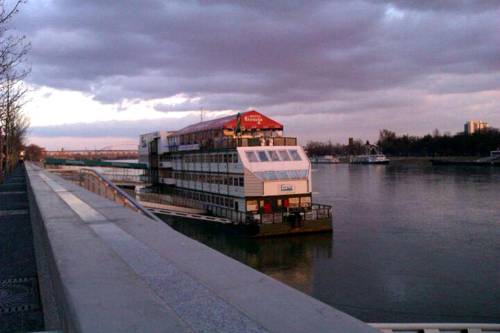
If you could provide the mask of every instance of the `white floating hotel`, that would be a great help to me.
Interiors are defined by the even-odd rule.
[[[140,162],[147,163],[152,179],[159,192],[167,196],[177,205],[202,209],[211,215],[230,219],[235,225],[242,226],[253,235],[268,235],[322,231],[332,230],[330,206],[312,204],[311,163],[301,146],[297,145],[296,138],[283,136],[283,125],[255,111],[249,111],[243,113],[198,123],[173,132],[162,131],[141,135],[139,148]]]

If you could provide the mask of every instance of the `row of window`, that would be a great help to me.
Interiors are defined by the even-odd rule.
[[[255,172],[255,174],[259,179],[264,180],[282,180],[286,179],[290,180],[295,179],[302,179],[307,178],[308,174],[308,170],[283,170],[279,171],[265,171]]]
[[[181,172],[174,172],[172,176],[176,179],[188,181],[193,181],[203,183],[216,184],[233,186],[237,186],[244,187],[244,178],[235,176],[228,175],[210,174],[193,173]]]
[[[270,213],[273,211],[279,211],[283,209],[303,207],[311,207],[311,196],[302,196],[300,197],[275,198],[261,199],[259,200],[255,199],[251,199],[246,201],[246,210],[249,212],[257,212]]]
[[[296,149],[290,149],[286,150],[270,150],[246,151],[246,156],[250,163],[262,162],[267,162],[272,161],[270,162],[291,161],[302,161],[300,155]]]
[[[226,197],[222,196],[192,191],[184,191],[180,191],[183,197],[194,200],[200,201],[206,203],[217,205],[225,207],[232,209],[238,210],[238,202],[231,198]]]
[[[184,162],[185,163],[238,163],[238,153],[222,153],[218,154],[198,154],[176,155],[175,160]]]

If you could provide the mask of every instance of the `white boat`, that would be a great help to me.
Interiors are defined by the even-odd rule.
[[[352,160],[351,161],[352,164],[387,164],[391,161],[383,154],[367,154],[365,155],[361,155],[353,156]]]

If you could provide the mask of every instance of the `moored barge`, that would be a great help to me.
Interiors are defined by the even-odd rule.
[[[158,132],[141,135],[139,148],[141,156],[148,157],[146,162],[153,182],[160,196],[167,198],[169,203],[180,206],[202,209],[211,215],[228,219],[235,228],[253,236],[261,236],[330,231],[332,230],[332,219],[331,206],[312,203],[311,163],[296,138],[283,136],[283,125],[254,110],[203,122],[186,127],[175,132]]]

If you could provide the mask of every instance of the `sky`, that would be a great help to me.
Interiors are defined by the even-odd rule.
[[[32,45],[28,60],[32,74],[25,80],[30,93],[25,109],[31,120],[30,140],[49,149],[73,149],[130,148],[137,144],[138,134],[158,130],[175,130],[199,120],[202,108],[206,119],[244,110],[255,109],[283,123],[287,135],[299,137],[301,144],[311,140],[327,140],[344,143],[351,137],[375,141],[380,130],[386,128],[401,134],[423,135],[437,128],[442,132],[458,133],[468,119],[480,119],[500,128],[500,0],[341,0],[336,1],[260,0],[143,0],[139,1],[125,0],[27,0],[11,25],[12,31],[26,36]]]

